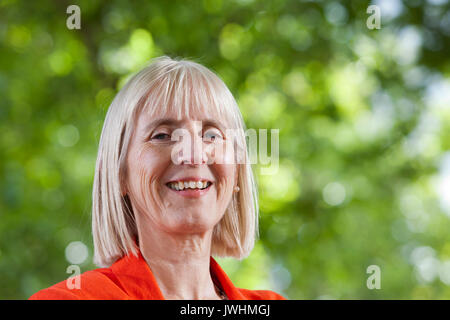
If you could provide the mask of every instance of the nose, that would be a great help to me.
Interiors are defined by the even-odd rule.
[[[207,163],[207,157],[205,148],[203,146],[203,139],[200,134],[196,134],[197,130],[190,130],[182,129],[182,137],[174,150],[176,154],[175,157],[175,164],[196,165],[203,164]],[[174,157],[171,158],[174,160]]]

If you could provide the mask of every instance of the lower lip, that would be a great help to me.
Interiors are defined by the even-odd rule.
[[[208,192],[212,185],[211,183],[207,188],[203,189],[192,189],[182,190],[178,191],[171,188],[166,185],[167,188],[172,191],[181,196],[189,198],[198,198],[202,196]]]

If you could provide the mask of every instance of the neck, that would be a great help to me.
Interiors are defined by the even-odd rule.
[[[138,228],[139,238],[139,245],[142,255],[146,261],[157,281],[160,289],[166,299],[200,300],[205,299],[218,299],[210,272],[210,259],[212,230],[202,234],[196,234],[168,233],[152,225],[150,221],[146,221],[143,228]]]

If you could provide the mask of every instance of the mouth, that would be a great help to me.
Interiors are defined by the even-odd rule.
[[[207,192],[211,188],[212,182],[207,180],[201,180],[203,179],[198,180],[186,179],[188,180],[182,179],[184,180],[171,181],[165,184],[167,187],[178,194],[187,197],[197,197],[201,196]]]

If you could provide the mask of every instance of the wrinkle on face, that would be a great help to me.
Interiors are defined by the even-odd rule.
[[[197,132],[201,133],[204,128],[196,126],[201,121],[206,115],[191,112],[192,118],[179,118],[170,112],[159,119],[173,121],[180,121],[180,129],[184,129],[190,134],[193,141],[201,146],[202,153],[198,156],[202,159],[210,160],[212,156],[221,157],[213,163],[191,164],[175,164],[171,159],[172,151],[183,143],[183,137],[180,142],[156,143],[148,140],[152,132],[148,124],[160,118],[151,117],[143,111],[137,118],[135,131],[132,136],[128,150],[127,165],[127,184],[131,193],[130,200],[136,211],[135,214],[143,218],[135,220],[147,221],[154,226],[169,232],[203,232],[207,229],[212,230],[217,223],[221,220],[232,199],[233,189],[235,181],[236,164],[230,164],[226,161],[233,161],[234,153],[215,150],[223,147],[224,142],[216,143],[207,143],[197,137]],[[198,175],[205,177],[212,178],[213,184],[207,194],[197,199],[184,198],[169,189],[165,184],[169,178],[184,176]],[[222,132],[224,138],[226,133]]]

